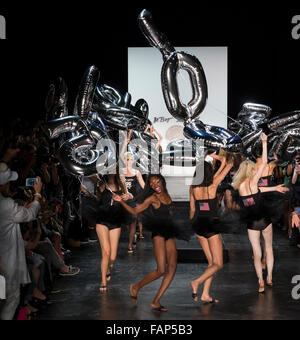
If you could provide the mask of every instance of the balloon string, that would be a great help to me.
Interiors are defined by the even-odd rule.
[[[208,103],[208,107],[209,106],[219,113],[220,113],[233,121],[241,127],[243,127],[243,125],[236,120],[229,116],[227,115],[229,114],[227,114],[221,110],[213,106],[212,104]]]

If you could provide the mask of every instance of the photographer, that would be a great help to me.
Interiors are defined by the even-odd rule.
[[[0,251],[0,264],[3,270],[3,275],[6,280],[6,300],[0,311],[0,319],[5,320],[9,320],[13,319],[17,307],[20,299],[20,285],[30,283],[30,278],[28,273],[25,255],[24,241],[20,229],[20,223],[25,222],[29,222],[35,219],[40,209],[40,205],[39,201],[41,197],[40,193],[42,189],[42,183],[39,177],[37,182],[33,186],[35,194],[33,202],[23,207],[18,205],[14,200],[9,197],[9,190],[10,182],[18,180],[18,174],[10,170],[5,163],[0,163]]]

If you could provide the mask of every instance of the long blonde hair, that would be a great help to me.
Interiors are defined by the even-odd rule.
[[[254,177],[253,176],[253,170],[255,169],[256,165],[253,161],[247,160],[241,163],[238,170],[234,176],[233,178],[232,187],[235,189],[239,189],[240,185],[248,178]]]

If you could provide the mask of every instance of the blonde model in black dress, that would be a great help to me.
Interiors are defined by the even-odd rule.
[[[233,188],[238,190],[241,200],[241,221],[247,225],[249,239],[252,246],[254,259],[254,264],[259,283],[258,293],[263,293],[265,289],[262,268],[262,252],[260,240],[262,233],[264,240],[265,246],[266,260],[268,273],[267,282],[268,287],[273,285],[272,276],[274,264],[273,243],[273,239],[272,216],[276,214],[276,211],[271,211],[266,203],[265,205],[261,193],[276,191],[283,193],[287,192],[289,189],[281,185],[270,187],[258,187],[258,184],[267,165],[267,137],[263,132],[261,137],[263,148],[262,160],[258,168],[253,161],[246,161],[242,162],[239,169],[235,175],[232,184]]]
[[[107,281],[110,281],[111,275],[111,269],[116,259],[121,231],[121,227],[127,225],[130,220],[130,216],[126,210],[119,204],[113,200],[113,195],[117,194],[122,196],[124,200],[128,200],[130,198],[127,191],[124,178],[117,174],[113,174],[106,176],[104,176],[105,188],[101,196],[101,200],[96,219],[96,231],[100,244],[102,253],[101,266],[101,271],[102,281],[99,290],[102,292],[106,292],[107,288]]]

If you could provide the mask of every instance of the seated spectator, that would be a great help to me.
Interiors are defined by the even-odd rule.
[[[6,298],[5,303],[2,307],[0,313],[0,319],[5,320],[12,320],[18,306],[20,299],[20,285],[30,283],[30,279],[27,267],[25,255],[24,243],[20,228],[20,223],[25,222],[29,222],[35,219],[40,209],[40,205],[39,201],[41,197],[40,193],[42,189],[42,183],[39,177],[38,182],[34,184],[34,200],[31,204],[24,207],[18,205],[14,200],[9,197],[9,190],[10,182],[18,180],[18,174],[10,170],[5,163],[0,163],[0,247],[0,262],[6,282]]]
[[[39,241],[41,233],[41,230],[36,220],[27,224],[25,229],[23,225],[24,235],[26,260],[28,268],[29,273],[31,278],[31,283],[26,286],[25,303],[29,310],[33,310],[41,308],[41,302],[46,302],[47,297],[44,293],[46,289],[45,280],[45,270],[46,272],[45,258],[38,254],[33,251],[36,247]]]

